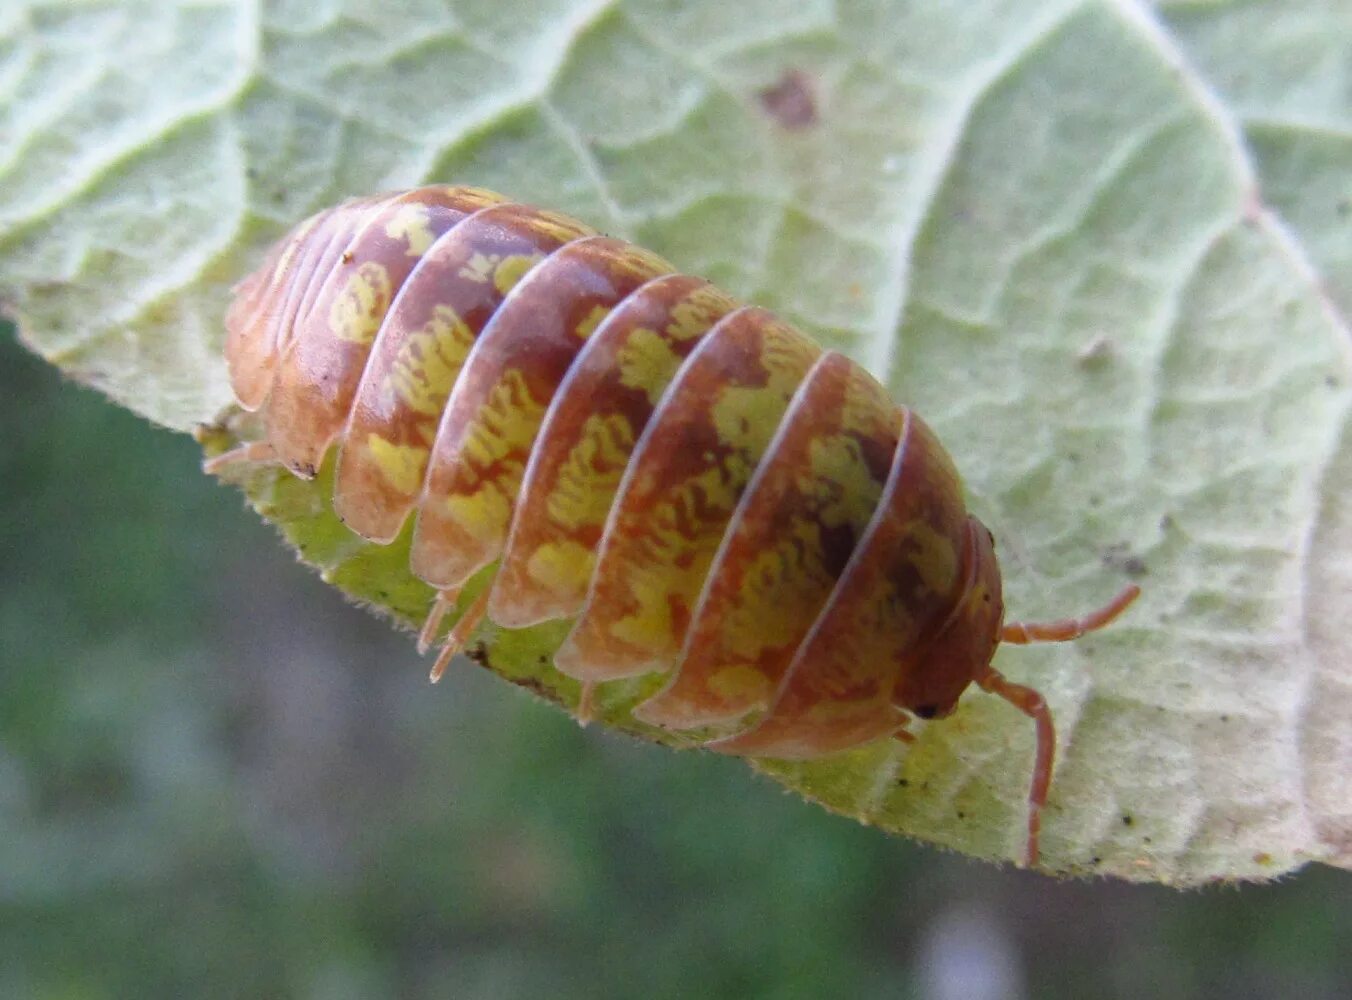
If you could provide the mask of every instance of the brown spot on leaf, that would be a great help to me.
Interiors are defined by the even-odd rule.
[[[759,91],[757,96],[763,109],[781,127],[788,130],[800,130],[818,123],[818,114],[811,79],[805,72],[797,69],[787,69],[776,84]]]
[[[1148,574],[1148,568],[1144,560],[1137,556],[1132,554],[1125,543],[1120,543],[1109,546],[1102,552],[1101,559],[1105,566],[1122,572],[1130,578],[1139,578]]]

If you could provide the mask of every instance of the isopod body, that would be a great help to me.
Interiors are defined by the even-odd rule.
[[[495,565],[494,576],[453,628],[437,670],[485,614],[503,628],[573,619],[555,665],[586,685],[661,670],[668,681],[634,713],[647,723],[706,734],[709,749],[734,754],[805,759],[907,734],[906,719],[945,717],[971,682],[1002,696],[1038,723],[1025,859],[1037,859],[1038,811],[1046,799],[1055,741],[1050,712],[1037,692],[1008,681],[990,666],[997,643],[1069,639],[1107,623],[1136,596],[1132,586],[1092,616],[1041,625],[1004,624],[1000,573],[990,532],[966,511],[955,465],[927,425],[848,358],[821,347],[764,309],[738,304],[704,280],[677,273],[659,257],[573,220],[474,188],[437,186],[349,201],[301,223],[238,288],[227,318],[227,363],[239,404],[262,413],[263,438],[211,462],[272,461],[312,478],[331,447],[338,448],[333,506],[351,530],[386,545],[415,517],[410,569],[438,590],[425,638],[471,577]]]

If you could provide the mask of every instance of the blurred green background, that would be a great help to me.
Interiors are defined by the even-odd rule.
[[[1281,884],[1184,893],[1108,882],[1066,883],[976,863],[874,832],[795,800],[733,759],[658,750],[574,722],[467,663],[432,689],[408,637],[348,605],[301,566],[235,494],[199,474],[197,448],[70,384],[16,343],[11,328],[0,326],[0,555],[0,997],[238,996],[243,997],[1232,997],[1352,995],[1352,874],[1316,866]]]

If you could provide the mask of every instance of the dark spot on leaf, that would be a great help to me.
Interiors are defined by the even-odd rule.
[[[898,787],[909,787],[909,780],[905,778],[899,778],[896,783]]]
[[[1101,560],[1105,566],[1122,572],[1131,578],[1138,578],[1147,575],[1149,569],[1143,559],[1130,553],[1125,542],[1109,546],[1102,551]]]
[[[1144,577],[1146,573],[1145,559],[1131,554],[1125,542],[1120,542],[1115,545],[1111,545],[1104,550],[1102,557],[1103,565],[1110,569],[1117,569],[1131,577]]]
[[[1124,826],[1128,827],[1132,826],[1134,822],[1134,818],[1129,814],[1124,814],[1121,819]]]
[[[763,109],[779,126],[788,130],[801,130],[817,123],[818,116],[811,78],[801,70],[791,69],[785,71],[777,83],[758,92],[758,99]]]

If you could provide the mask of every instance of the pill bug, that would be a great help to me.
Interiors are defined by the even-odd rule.
[[[1052,715],[1037,690],[1008,681],[990,665],[997,644],[1070,640],[1113,621],[1138,594],[1132,585],[1089,616],[1040,624],[1006,623],[992,533],[966,511],[955,466],[929,427],[856,364],[814,342],[764,309],[739,304],[704,280],[680,274],[658,256],[570,219],[478,188],[435,186],[350,201],[314,215],[274,247],[261,267],[239,285],[227,317],[226,359],[238,405],[261,415],[262,436],[207,462],[208,472],[236,462],[272,462],[312,479],[331,446],[337,448],[333,509],[356,535],[386,545],[415,517],[410,570],[438,591],[419,639],[425,651],[468,580],[487,566],[497,570],[448,632],[432,671],[434,681],[485,617],[508,629],[573,618],[572,630],[554,656],[558,670],[584,682],[578,715],[587,718],[596,684],[656,671],[666,672],[665,686],[633,710],[642,722],[699,735],[717,753],[809,759],[888,738],[911,740],[907,720],[944,718],[971,683],[1006,700],[1036,723],[1036,751],[1029,794],[1025,864],[1038,860],[1039,815],[1050,785],[1055,744]]]

